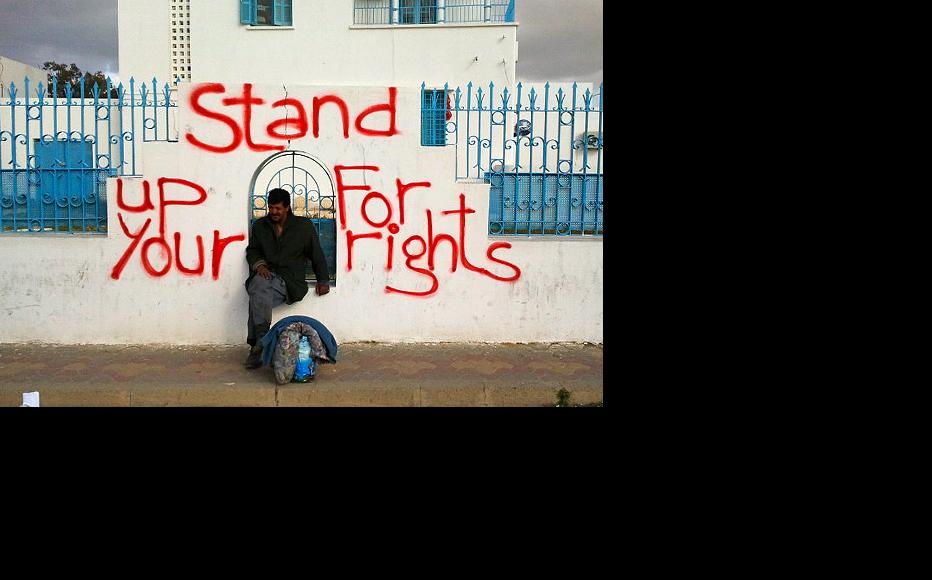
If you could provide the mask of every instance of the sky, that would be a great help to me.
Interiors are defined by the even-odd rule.
[[[116,0],[0,0],[0,55],[40,68],[45,60],[68,64],[73,63],[86,72],[100,71],[115,77],[118,70]],[[603,74],[603,0],[516,0],[516,18],[518,22],[519,60],[517,67],[518,81],[577,81],[601,83]]]

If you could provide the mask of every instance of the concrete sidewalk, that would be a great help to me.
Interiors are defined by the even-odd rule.
[[[587,404],[603,401],[603,345],[581,344],[395,344],[349,343],[340,345],[337,363],[320,365],[313,383],[276,385],[271,367],[247,371],[242,364],[248,352],[248,346],[65,346],[30,344],[0,344],[0,406],[20,406],[23,392],[39,391],[41,406],[127,406],[140,407],[183,406],[276,406],[293,407],[316,406],[346,407],[359,406],[411,407],[446,406],[476,407],[495,406],[554,406],[561,387],[571,392],[571,403]]]

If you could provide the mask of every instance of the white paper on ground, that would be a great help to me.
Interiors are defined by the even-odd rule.
[[[29,392],[27,393],[23,393],[23,402],[22,407],[40,407],[40,403],[39,392]]]

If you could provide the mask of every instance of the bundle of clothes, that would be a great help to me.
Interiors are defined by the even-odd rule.
[[[303,316],[289,316],[277,322],[261,340],[263,365],[272,366],[277,384],[284,384],[290,382],[294,376],[298,353],[298,347],[302,336],[307,336],[311,349],[310,381],[312,380],[318,363],[336,363],[338,345],[331,332],[321,323],[314,318]]]

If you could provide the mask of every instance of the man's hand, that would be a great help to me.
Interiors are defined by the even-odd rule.
[[[325,284],[319,283],[317,284],[316,285],[316,293],[321,296],[326,294],[329,293],[330,289],[329,284]]]
[[[257,274],[267,280],[271,278],[271,272],[265,264],[257,266]]]

